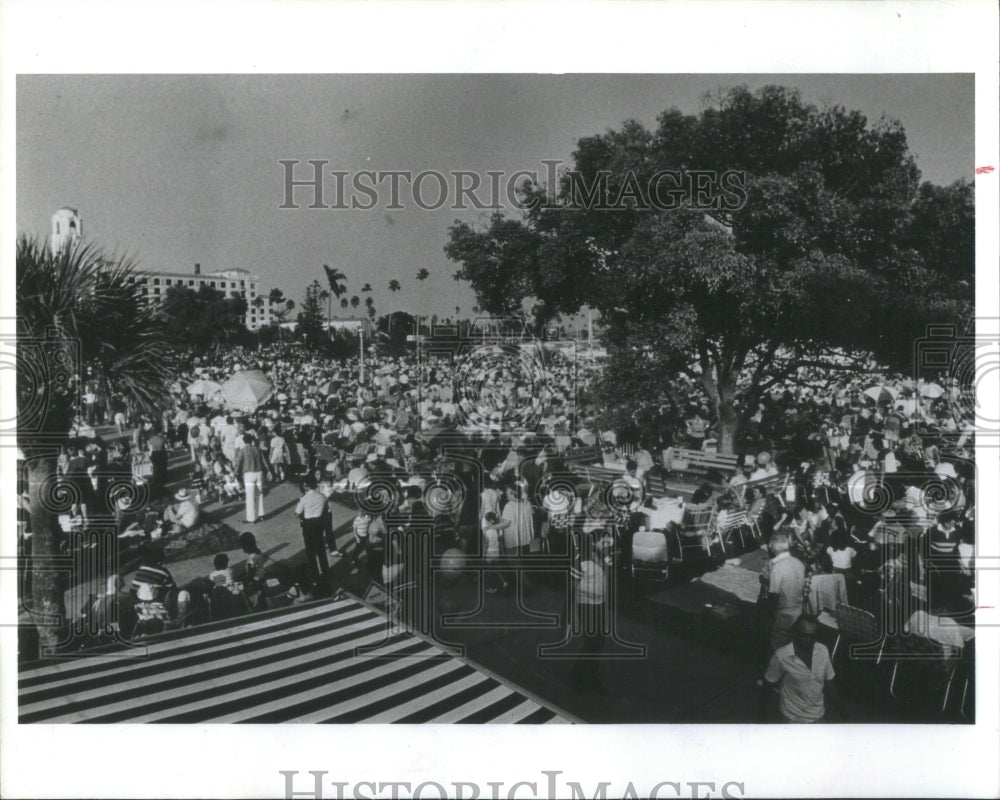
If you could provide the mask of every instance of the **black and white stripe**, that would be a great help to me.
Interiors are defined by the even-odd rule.
[[[112,722],[225,723],[328,722],[469,723],[502,722],[537,723],[570,721],[558,712],[526,697],[523,693],[415,635],[389,629],[385,617],[352,599],[281,609],[235,625],[193,629],[155,639],[140,648],[23,666],[19,679],[19,722]]]

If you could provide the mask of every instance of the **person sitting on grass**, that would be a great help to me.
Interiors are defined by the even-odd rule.
[[[175,502],[167,506],[163,514],[164,528],[164,534],[168,535],[175,532],[190,530],[198,524],[200,517],[200,509],[196,501],[186,488],[182,488],[174,496]]]

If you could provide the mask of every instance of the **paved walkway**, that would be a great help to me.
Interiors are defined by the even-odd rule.
[[[239,532],[250,530],[255,534],[260,549],[273,559],[286,562],[292,567],[304,560],[304,547],[298,519],[293,512],[300,495],[297,484],[285,482],[268,484],[264,490],[265,518],[251,525],[241,523],[246,517],[244,500],[220,504],[217,500],[201,506],[202,517],[224,524]],[[207,576],[213,569],[213,553],[181,560],[168,560],[166,564],[177,584],[181,586],[197,578]],[[192,464],[189,451],[171,451],[168,460],[167,491],[170,496],[183,486],[189,486]],[[106,589],[100,577],[80,583],[66,592],[67,614],[75,616],[90,594],[102,593]],[[338,533],[338,544],[346,545],[353,537],[350,524],[355,512],[342,504],[331,503],[334,528]],[[246,559],[241,549],[227,551],[231,567],[237,571]],[[98,429],[98,434],[108,442],[118,437],[113,427],[105,426]],[[133,570],[122,575],[128,585],[134,574]],[[124,435],[131,437],[131,430]]]

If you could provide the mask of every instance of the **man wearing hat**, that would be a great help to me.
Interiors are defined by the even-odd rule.
[[[182,531],[189,530],[198,524],[200,514],[200,509],[194,498],[186,488],[181,488],[174,496],[174,502],[166,507],[163,517],[165,534],[178,530]]]

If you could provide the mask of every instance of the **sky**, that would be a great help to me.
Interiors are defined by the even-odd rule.
[[[313,278],[324,282],[323,263],[345,272],[350,295],[370,281],[380,314],[392,306],[424,315],[470,314],[476,300],[469,287],[451,278],[457,268],[442,252],[453,220],[486,222],[489,211],[418,208],[404,185],[402,210],[386,210],[387,190],[373,210],[307,208],[312,192],[297,190],[298,209],[280,209],[285,193],[283,159],[299,160],[295,178],[311,177],[308,159],[327,160],[326,170],[469,170],[486,177],[487,170],[543,170],[542,159],[570,160],[576,141],[635,118],[652,128],[659,112],[671,107],[697,114],[705,93],[740,84],[753,88],[773,83],[797,87],[807,102],[861,110],[873,122],[884,115],[901,121],[923,178],[942,185],[974,174],[974,82],[970,75],[668,75],[139,75],[131,76],[19,75],[16,94],[17,226],[20,232],[47,237],[52,212],[65,205],[79,210],[85,235],[108,250],[136,256],[141,268],[186,272],[199,262],[204,273],[241,267],[259,276],[265,292],[275,286],[298,303]],[[393,298],[386,285],[399,279],[403,290]],[[438,186],[429,180],[424,195],[433,200]],[[431,274],[422,284],[414,276],[423,267]],[[327,179],[325,201],[334,184]]]

